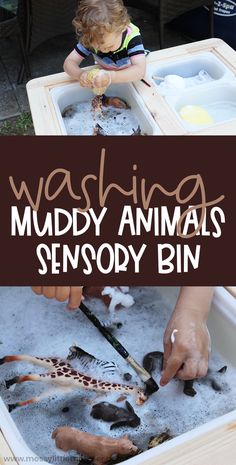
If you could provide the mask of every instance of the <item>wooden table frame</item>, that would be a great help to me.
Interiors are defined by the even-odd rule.
[[[147,108],[160,128],[162,135],[236,135],[236,118],[230,121],[217,124],[194,133],[192,133],[182,126],[180,122],[165,100],[163,96],[158,93],[158,89],[154,83],[149,87],[140,81],[133,84]],[[30,80],[27,85],[27,89],[36,135],[61,135],[62,133],[53,103],[50,94],[50,89],[60,86],[66,85],[75,81],[69,78],[65,72]],[[223,41],[220,39],[208,39],[206,40],[179,46],[150,53],[147,59],[147,63],[153,63],[158,61],[158,64],[162,64],[179,59],[196,55],[207,52],[211,52],[219,59],[236,75],[236,52]]]

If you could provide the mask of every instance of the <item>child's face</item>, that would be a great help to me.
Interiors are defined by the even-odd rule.
[[[101,43],[97,44],[96,44],[95,48],[96,48],[102,52],[102,53],[106,53],[111,52],[116,50],[120,47],[122,39],[122,32],[109,32],[111,33],[105,32],[103,36],[103,39]]]

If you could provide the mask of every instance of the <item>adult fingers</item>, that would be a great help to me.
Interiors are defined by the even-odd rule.
[[[82,297],[82,293],[83,287],[79,286],[72,286],[70,290],[70,295],[68,305],[68,309],[70,310],[74,310],[78,308],[80,304]]]
[[[43,294],[46,298],[51,299],[55,297],[56,292],[56,288],[52,286],[44,286],[43,289]]]
[[[69,299],[70,293],[70,287],[68,286],[59,286],[57,287],[56,288],[56,294],[55,296],[58,301],[63,302],[68,299]]]
[[[38,295],[42,295],[43,291],[43,287],[41,286],[36,286],[31,288],[35,294],[36,293]]]

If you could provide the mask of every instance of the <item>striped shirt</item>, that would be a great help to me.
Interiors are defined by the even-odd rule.
[[[84,59],[91,54],[94,56],[95,62],[104,68],[109,69],[120,69],[129,67],[131,64],[131,57],[141,54],[145,54],[144,48],[141,36],[138,27],[131,23],[123,33],[122,38],[122,42],[120,48],[115,51],[104,53],[98,50],[90,49],[83,46],[80,41],[76,46],[75,49],[78,54]]]

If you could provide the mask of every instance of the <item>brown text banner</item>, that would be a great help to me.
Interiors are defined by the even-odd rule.
[[[236,209],[234,157],[236,142],[235,137],[153,137],[1,137],[0,148],[2,161],[0,186],[1,198],[0,285],[124,285],[235,285],[236,248],[235,243]]]

